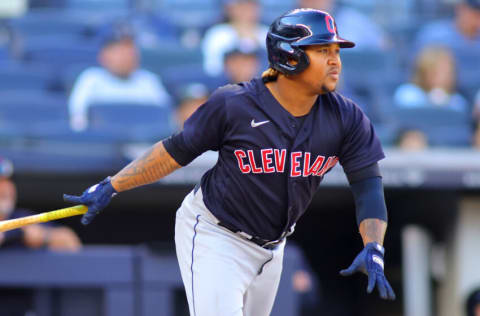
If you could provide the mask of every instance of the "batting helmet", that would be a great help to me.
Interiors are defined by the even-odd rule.
[[[324,11],[312,9],[296,9],[286,13],[273,21],[268,32],[266,42],[270,67],[284,74],[298,74],[307,68],[309,64],[309,59],[303,48],[305,46],[320,44],[325,44],[338,43],[341,48],[350,48],[356,45],[352,42],[339,37],[336,25],[332,16]],[[291,63],[292,59],[295,63]]]

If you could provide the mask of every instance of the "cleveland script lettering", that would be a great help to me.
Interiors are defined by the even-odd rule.
[[[287,153],[287,149],[273,149],[269,148],[260,150],[261,162],[255,160],[255,154],[253,150],[244,150],[238,149],[233,152],[237,160],[239,170],[244,174],[253,173],[283,173],[285,170],[285,165]],[[334,167],[339,160],[339,158],[335,156],[330,156],[327,158],[324,156],[318,155],[315,160],[311,164],[311,152],[306,152],[296,151],[289,154],[290,177],[297,177],[301,176],[305,177],[312,176],[317,176],[322,177],[329,170]]]

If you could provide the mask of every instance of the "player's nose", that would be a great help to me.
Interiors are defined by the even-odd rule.
[[[329,65],[340,65],[341,63],[340,56],[336,55],[332,56],[330,56],[327,61]]]

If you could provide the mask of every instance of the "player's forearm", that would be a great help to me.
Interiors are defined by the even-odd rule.
[[[362,221],[359,226],[359,231],[361,235],[364,245],[371,242],[376,242],[381,245],[383,245],[384,238],[386,231],[387,227],[387,223],[385,221],[375,218],[369,218]]]
[[[112,178],[111,183],[117,192],[125,191],[130,189],[157,181],[177,169],[181,167],[168,153],[162,143],[163,142],[159,142],[154,145],[143,155],[133,161],[114,176]]]

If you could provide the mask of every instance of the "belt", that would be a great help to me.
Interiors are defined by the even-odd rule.
[[[273,249],[285,239],[286,235],[279,239],[272,241],[268,240],[255,236],[253,236],[237,229],[230,225],[219,221],[217,225],[221,226],[238,235],[244,239],[248,241],[252,242],[261,247],[269,250]]]
[[[232,232],[238,235],[242,238],[248,241],[252,242],[261,247],[270,250],[275,248],[279,244],[288,236],[293,233],[295,224],[290,228],[288,232],[284,232],[281,237],[282,238],[272,241],[268,240],[255,236],[246,233],[230,225],[220,221],[212,214],[211,214],[213,218],[219,226],[223,227]],[[200,183],[197,183],[193,189],[195,195],[200,188]]]

